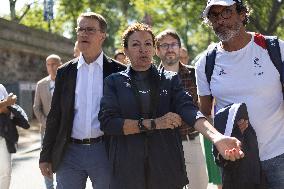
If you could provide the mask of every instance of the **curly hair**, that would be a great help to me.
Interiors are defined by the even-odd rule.
[[[243,24],[244,26],[248,24],[249,22],[249,18],[251,11],[247,5],[248,4],[243,3],[243,1],[236,1],[236,12],[237,10],[238,14],[245,13],[245,18],[243,22]]]
[[[138,31],[145,31],[149,33],[150,34],[151,34],[153,44],[155,44],[155,37],[153,33],[152,28],[148,25],[143,23],[139,23],[137,22],[129,26],[128,27],[123,33],[122,36],[122,44],[121,44],[124,48],[128,48],[128,41],[130,36],[134,33]]]

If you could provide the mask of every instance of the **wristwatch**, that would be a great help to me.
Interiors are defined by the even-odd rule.
[[[154,119],[149,120],[151,121],[151,130],[157,129],[156,128],[156,124]]]
[[[149,130],[143,125],[143,122],[144,118],[140,118],[138,121],[138,125],[140,132],[145,132]]]

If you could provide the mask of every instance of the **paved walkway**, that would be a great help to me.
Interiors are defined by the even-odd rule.
[[[40,175],[40,171],[38,167],[38,161],[40,145],[39,125],[36,122],[32,121],[31,128],[27,130],[22,129],[18,129],[20,135],[19,140],[19,144],[17,153],[12,155],[12,177],[10,189],[44,189],[43,179]]]
[[[19,128],[18,129],[20,137],[19,136],[18,148],[17,153],[12,155],[12,177],[11,182],[10,189],[45,189],[44,181],[39,168],[38,167],[38,163],[40,151],[40,140],[39,125],[37,121],[33,120],[31,122],[31,128],[27,130]],[[87,181],[86,189],[92,189],[90,180]]]
[[[31,121],[31,128],[27,130],[19,129],[20,138],[19,139],[19,144],[17,153],[12,155],[12,177],[10,189],[45,189],[44,182],[43,178],[38,167],[38,162],[40,150],[40,143],[39,124],[35,121]],[[86,189],[92,189],[90,179],[87,183]],[[216,186],[209,185],[207,189],[216,189]]]

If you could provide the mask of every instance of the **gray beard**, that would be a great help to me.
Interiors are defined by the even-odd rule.
[[[239,23],[235,25],[233,29],[225,31],[226,32],[221,32],[215,31],[215,33],[220,40],[223,41],[227,42],[228,41],[239,34],[239,33],[241,26],[242,23]]]

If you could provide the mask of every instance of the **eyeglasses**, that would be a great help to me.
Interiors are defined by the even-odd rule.
[[[175,43],[167,44],[169,43],[166,43],[159,45],[159,49],[160,48],[164,50],[168,50],[170,46],[172,49],[176,49],[180,48],[180,47],[179,43]]]
[[[219,16],[220,14],[223,19],[227,19],[231,18],[233,11],[231,8],[225,8],[220,12],[219,13],[213,12],[209,12],[208,16],[206,17],[212,22],[216,22],[219,18]]]
[[[84,28],[82,27],[79,27],[75,28],[77,34],[79,35],[83,34],[84,31],[87,35],[95,34],[97,30],[98,31],[102,31],[100,30],[92,27],[88,27]]]

